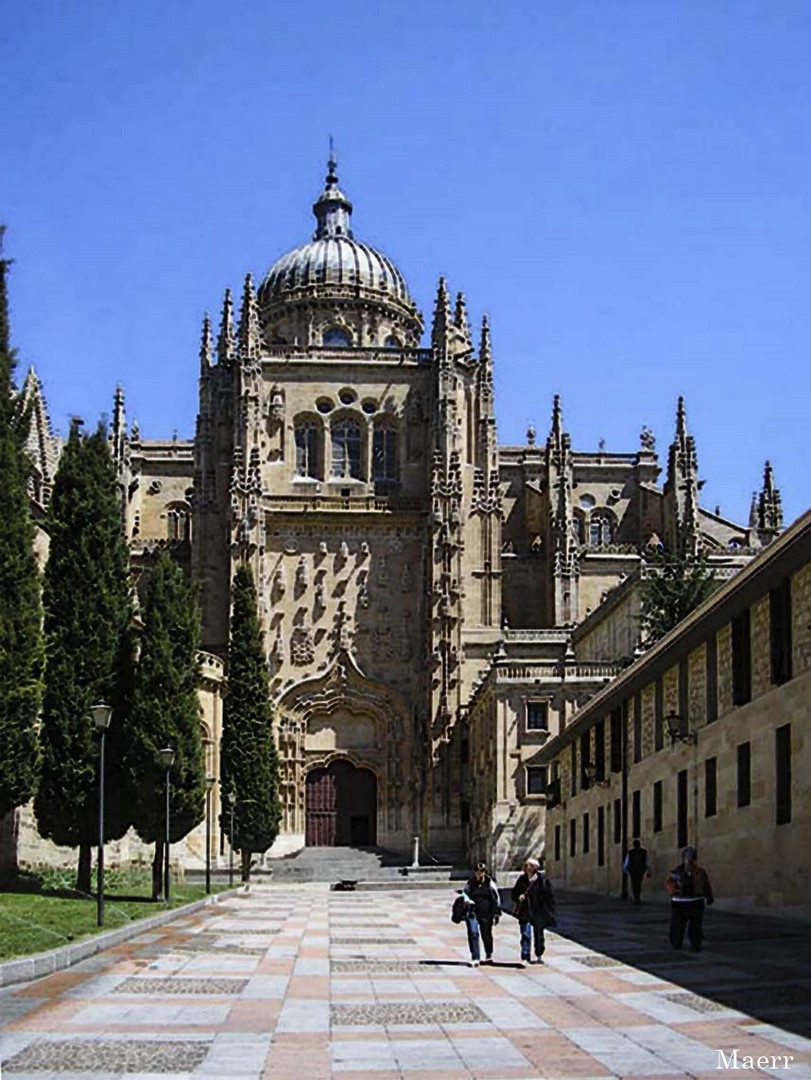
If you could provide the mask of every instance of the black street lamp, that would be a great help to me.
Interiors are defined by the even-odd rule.
[[[165,840],[164,863],[164,900],[168,905],[170,898],[170,772],[175,756],[174,748],[166,747],[159,751],[160,760],[165,770]]]
[[[233,857],[234,851],[234,812],[236,801],[236,794],[232,791],[228,793],[227,798],[230,808],[230,837],[229,846],[230,850],[229,859],[229,886],[233,888],[234,868],[234,861]]]
[[[98,830],[97,878],[97,926],[101,928],[104,924],[104,834],[105,736],[111,720],[112,708],[104,703],[99,703],[90,708],[95,727],[100,737],[99,781]]]
[[[208,895],[211,891],[211,809],[213,789],[216,783],[216,778],[209,775],[206,779],[206,835],[205,844],[206,848],[205,861],[205,888]]]

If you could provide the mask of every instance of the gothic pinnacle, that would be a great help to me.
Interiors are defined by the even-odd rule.
[[[202,377],[209,373],[212,362],[212,339],[210,318],[208,312],[205,312],[202,327],[201,340],[199,356],[200,362],[200,373]]]
[[[686,414],[684,397],[680,395],[678,398],[677,407],[676,430],[676,435],[677,439],[686,435]]]
[[[488,316],[485,313],[482,317],[480,341],[479,354],[479,359],[482,364],[488,364],[492,362],[490,329]]]
[[[470,335],[465,297],[463,292],[460,291],[457,295],[454,316],[454,323],[457,329],[461,331],[468,339]]]
[[[552,435],[559,438],[562,432],[562,413],[561,398],[559,394],[555,394],[553,400],[552,427]]]
[[[226,288],[224,296],[221,319],[217,345],[218,362],[224,365],[233,360],[235,353],[235,337],[232,294],[230,288]]]
[[[259,358],[261,339],[257,299],[251,274],[249,272],[245,277],[238,334],[240,355],[243,360]]]
[[[451,323],[451,313],[446,280],[443,275],[439,280],[434,310],[432,330],[432,345],[444,344],[447,331]]]

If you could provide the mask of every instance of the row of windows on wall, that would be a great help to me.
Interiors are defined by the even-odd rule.
[[[360,424],[350,418],[334,422],[330,427],[331,443],[330,476],[338,478],[366,479],[366,468],[363,456],[363,435]],[[324,456],[322,429],[312,422],[306,422],[296,425],[294,432],[296,456],[296,475],[314,479],[324,479]],[[371,479],[377,481],[393,481],[397,479],[398,442],[397,433],[393,428],[379,426],[374,428],[372,439]]]
[[[330,327],[323,331],[322,338],[322,344],[326,347],[335,347],[339,348],[350,347],[353,345],[353,335],[349,330],[343,327]],[[398,348],[402,345],[400,341],[395,335],[388,335],[384,341],[384,347],[389,348]]]
[[[773,767],[775,780],[774,793],[774,821],[776,826],[790,824],[792,814],[791,724],[784,724],[774,731]],[[681,848],[689,842],[688,770],[679,770],[675,778],[676,798],[676,847]],[[751,743],[745,742],[736,747],[736,792],[737,806],[742,809],[751,805]],[[704,815],[707,819],[718,814],[717,757],[711,757],[704,760]],[[651,787],[652,830],[654,834],[663,832],[664,781],[658,779]],[[632,839],[642,839],[642,790],[636,789],[631,794],[630,830]],[[605,865],[605,808],[601,806],[597,812],[598,865]],[[622,836],[622,801],[618,798],[613,801],[613,843],[620,844]],[[591,814],[587,812],[582,815],[580,853],[589,854],[591,839],[590,832]],[[569,855],[574,858],[578,853],[578,820],[572,817],[569,822]],[[556,824],[554,838],[554,858],[559,861],[561,857],[561,826]]]
[[[786,577],[769,595],[770,627],[770,680],[773,685],[780,685],[792,679],[792,622],[791,579]],[[746,705],[752,698],[751,617],[748,608],[731,620],[732,703],[737,706]],[[622,770],[622,743],[623,721],[626,710],[631,712],[631,748],[633,764],[639,763],[643,756],[643,731],[641,694],[637,693],[633,699],[612,712],[610,719],[610,771],[616,773]],[[592,780],[599,781],[605,779],[605,722],[601,721],[580,737],[580,755],[579,785],[581,790],[587,789]],[[705,667],[705,706],[707,723],[713,723],[719,716],[718,691],[718,655],[716,634],[706,640]],[[683,657],[678,667],[678,699],[677,720],[684,731],[689,730],[689,706],[690,686],[688,660]],[[666,727],[664,701],[664,679],[659,676],[654,685],[654,751],[662,750],[665,744]],[[572,742],[571,795],[578,791],[577,746]],[[593,766],[594,776],[588,776]]]

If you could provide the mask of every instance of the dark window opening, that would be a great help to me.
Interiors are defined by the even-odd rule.
[[[533,701],[531,700],[526,702],[526,726],[527,730],[548,730],[548,703],[545,701]]]
[[[631,830],[633,840],[641,837],[641,791],[638,789],[632,792]]]
[[[688,770],[680,770],[677,776],[677,845],[679,849],[683,848],[688,842]]]
[[[594,759],[595,777],[597,781],[603,781],[605,778],[605,722],[601,720],[595,726],[595,754]]]
[[[705,817],[711,817],[717,815],[717,761],[716,757],[705,759]]]
[[[354,421],[347,419],[334,424],[332,428],[332,472],[333,476],[345,478],[361,478],[361,436],[360,427]]]
[[[746,742],[738,745],[737,750],[737,807],[742,808],[750,805],[751,801],[751,742]]]
[[[555,861],[560,861],[561,855],[561,829],[560,825],[555,825],[554,842],[554,855]]]
[[[526,770],[527,795],[542,795],[546,794],[547,788],[547,766],[528,766]]]
[[[791,787],[792,781],[791,758],[791,724],[785,724],[775,730],[776,805],[776,824],[780,825],[790,823],[792,816],[792,796]]]
[[[612,711],[610,718],[610,769],[612,773],[618,773],[622,771],[622,750],[623,720],[622,709],[620,708]]]
[[[603,806],[598,807],[597,826],[597,846],[598,866],[605,866],[605,811]]]
[[[582,846],[584,855],[590,851],[590,816],[588,812],[583,814],[583,841]]]
[[[576,840],[577,826],[576,819],[572,818],[570,821],[570,856],[575,858],[576,852]]]
[[[621,801],[618,797],[613,804],[613,840],[615,844],[621,843],[622,837],[622,806]]]
[[[662,781],[656,781],[653,786],[653,831],[656,833],[661,832],[663,827],[663,788]]]
[[[385,481],[392,482],[397,480],[397,434],[394,429],[387,427],[379,427],[374,429],[372,464],[374,481]]]
[[[777,686],[792,679],[792,624],[791,579],[786,577],[778,587],[770,591],[770,658],[771,682]]]
[[[739,615],[732,619],[731,628],[732,658],[732,694],[733,704],[738,706],[746,704],[751,700],[752,688],[751,653],[750,610],[746,609]]]

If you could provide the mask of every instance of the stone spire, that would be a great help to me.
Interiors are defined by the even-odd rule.
[[[489,322],[488,317],[485,313],[482,318],[479,352],[479,365],[477,376],[479,383],[485,383],[492,387],[493,381],[493,363]]]
[[[28,479],[28,490],[33,500],[44,509],[48,504],[61,449],[60,441],[54,434],[40,381],[32,365],[28,371],[21,390],[21,396],[26,408],[30,410],[30,423],[25,447],[32,465]]]
[[[679,551],[684,554],[695,555],[701,545],[698,506],[698,467],[695,440],[688,432],[684,397],[678,396],[675,434],[668,453],[667,475],[663,490],[666,525],[666,545],[669,551]]]
[[[440,277],[435,302],[432,327],[432,346],[445,350],[447,346],[447,339],[448,331],[452,323],[449,296],[445,277]]]
[[[762,543],[767,543],[781,531],[783,524],[782,503],[781,494],[775,485],[772,462],[766,460],[764,470],[763,485],[758,497],[757,518],[757,525]]]
[[[753,491],[751,500],[748,524],[750,529],[757,529],[759,517],[758,510],[758,491]]]
[[[128,440],[124,393],[123,388],[119,383],[115,389],[112,421],[108,438],[113,459],[119,471],[124,463],[128,448]]]
[[[208,312],[205,312],[203,320],[199,355],[200,363],[200,377],[206,377],[210,372],[212,364],[213,352],[213,348],[210,318]]]
[[[231,290],[227,288],[224,295],[219,333],[217,343],[218,364],[227,365],[232,362],[236,355],[236,337],[234,325],[234,311]]]
[[[317,227],[313,239],[317,240],[328,237],[343,236],[352,238],[350,219],[353,209],[352,204],[338,185],[337,166],[332,139],[330,137],[330,150],[327,175],[325,179],[325,189],[313,206],[313,212],[317,221]]]
[[[470,330],[464,293],[460,291],[457,295],[454,314],[454,324],[457,330],[466,342],[470,342]]]
[[[259,359],[261,351],[261,334],[257,298],[251,274],[249,272],[245,277],[238,334],[239,354],[242,363],[254,362]]]
[[[573,467],[570,435],[564,430],[561,397],[555,394],[553,401],[552,422],[546,445],[548,550],[551,554],[551,566],[552,576],[550,601],[555,625],[566,625],[578,621],[579,566],[573,520]]]

